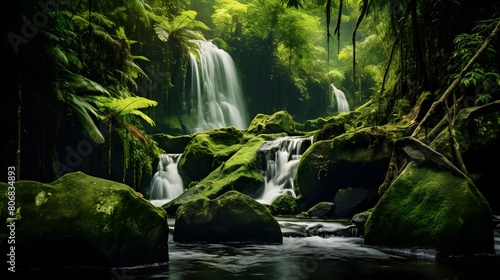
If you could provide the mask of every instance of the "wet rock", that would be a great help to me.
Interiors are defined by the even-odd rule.
[[[309,209],[305,214],[307,217],[314,218],[333,218],[335,212],[336,206],[334,203],[330,202],[320,202],[314,206]]]
[[[212,200],[204,198],[188,202],[179,207],[176,213],[176,220],[174,232],[174,241],[186,243],[195,242],[218,243],[233,243],[256,244],[262,243],[277,244],[282,244],[282,235],[280,227],[278,223],[265,206],[256,201],[248,196],[236,191],[229,191],[217,198]]]
[[[186,147],[178,164],[179,174],[188,185],[191,181],[197,181],[201,180],[220,166],[239,150],[249,139],[243,132],[233,127],[227,127],[225,128],[215,129],[197,134],[189,143]]]
[[[16,181],[16,247],[17,263],[21,268],[82,267],[116,267],[157,264],[168,262],[168,237],[169,231],[166,212],[162,209],[155,207],[129,187],[123,184],[90,176],[80,172],[66,174],[52,183],[44,183],[33,181]],[[0,201],[7,201],[6,197],[8,185],[0,182]],[[1,206],[0,219],[4,221],[12,217],[6,212],[7,207]],[[0,227],[0,233],[4,234],[7,227]]]
[[[354,132],[346,133],[331,140],[320,141],[313,143],[303,155],[298,166],[296,176],[296,185],[308,206],[312,206],[321,201],[333,201],[338,190],[349,187],[376,190],[384,180],[395,139],[406,132],[391,128],[371,127]]]
[[[354,225],[358,227],[359,232],[358,234],[362,236],[364,235],[364,231],[366,222],[368,219],[373,209],[369,209],[369,210],[359,213],[356,214],[352,217],[351,222]]]
[[[364,188],[348,188],[346,189],[340,189],[336,194],[334,200],[335,206],[335,211],[334,213],[335,217],[351,217],[355,214],[359,212],[374,207],[378,200],[378,195],[376,191]]]
[[[430,163],[411,162],[394,181],[373,210],[365,225],[365,244],[389,247],[397,247],[435,249],[443,255],[450,254],[461,254],[490,253],[493,249],[492,213],[486,200],[470,180],[465,176],[459,176]]]
[[[200,181],[191,183],[193,184],[179,196],[162,207],[171,215],[174,215],[179,207],[186,202],[203,198],[214,199],[231,190],[236,190],[247,195],[256,196],[257,192],[264,184],[264,178],[262,173],[265,168],[265,161],[258,157],[257,150],[268,138],[254,137],[239,148],[235,154]],[[193,164],[193,168],[197,167]]]
[[[255,118],[251,122],[247,130],[249,133],[258,134],[271,134],[284,132],[289,133],[296,133],[295,122],[292,117],[288,112],[284,111],[279,111],[271,115],[261,114],[257,114]]]

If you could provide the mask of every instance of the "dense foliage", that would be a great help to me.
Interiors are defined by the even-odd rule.
[[[151,174],[153,162],[161,151],[149,134],[168,131],[174,123],[184,121],[183,97],[189,64],[189,54],[197,47],[191,41],[210,39],[231,54],[238,64],[251,117],[257,114],[286,110],[298,121],[335,114],[337,109],[331,105],[331,83],[345,91],[352,108],[358,107],[370,100],[371,124],[382,124],[399,120],[421,101],[423,96],[431,100],[437,98],[471,59],[500,19],[500,4],[492,0],[480,5],[476,1],[362,0],[175,0],[63,1],[47,0],[43,1],[8,1],[5,8],[12,16],[2,18],[2,58],[8,68],[4,83],[7,101],[2,103],[1,115],[7,134],[2,146],[4,165],[16,165],[20,178],[50,181],[68,171],[83,170],[96,175],[140,185],[144,174]],[[500,89],[500,61],[497,38],[461,82],[454,97],[465,95],[476,104],[497,100]]]

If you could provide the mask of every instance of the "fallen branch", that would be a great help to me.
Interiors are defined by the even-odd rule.
[[[456,78],[439,99],[432,104],[430,108],[426,114],[420,122],[414,131],[411,136],[416,137],[424,124],[440,105],[445,101],[458,85],[464,76],[470,71],[477,60],[486,50],[489,46],[494,37],[500,32],[500,20],[494,29],[486,39],[481,47]]]

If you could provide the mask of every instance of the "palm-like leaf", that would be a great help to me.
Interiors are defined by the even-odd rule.
[[[138,110],[155,106],[158,104],[156,101],[152,100],[142,97],[138,97],[116,98],[100,96],[96,96],[95,100],[97,101],[98,107],[107,112],[111,114],[116,118],[124,116],[130,114],[139,115],[145,120],[152,125],[154,125],[153,121],[143,113]]]
[[[151,118],[141,111],[137,110],[134,110],[130,111],[130,114],[133,114],[139,116],[149,124],[152,126],[155,126],[155,123]]]
[[[203,23],[199,21],[195,20],[197,13],[191,10],[183,12],[172,20],[168,20],[167,18],[160,18],[160,23],[155,26],[155,31],[157,35],[160,40],[165,42],[169,41],[173,37],[174,37],[181,41],[183,40],[192,40],[190,39],[204,40],[202,33],[198,30],[208,30],[209,28]]]
[[[73,73],[69,73],[68,77],[67,77],[70,82],[65,84],[65,88],[71,87],[73,90],[83,92],[91,92],[101,94],[107,96],[111,96],[110,92],[98,83],[95,82],[81,75]]]
[[[96,109],[86,101],[82,98],[78,96],[73,94],[69,100],[68,104],[71,106],[72,111],[76,116],[76,117],[84,128],[89,134],[94,141],[98,143],[104,143],[105,140],[104,137],[94,122],[94,121],[90,115],[89,112],[93,114],[98,117],[100,116]]]

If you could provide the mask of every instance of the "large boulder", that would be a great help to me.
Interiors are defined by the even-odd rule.
[[[66,174],[52,183],[43,183],[35,181],[19,181],[15,183],[15,194],[16,220],[12,220],[12,216],[7,207],[9,184],[0,183],[0,220],[11,221],[15,224],[15,246],[16,264],[22,268],[79,267],[102,267],[107,268],[155,264],[168,262],[168,236],[169,232],[166,213],[163,209],[155,207],[129,187],[123,184],[90,176],[80,172]],[[0,235],[9,234],[7,226],[1,226]]]
[[[297,186],[309,207],[323,201],[332,202],[338,190],[344,188],[365,188],[371,190],[376,190],[384,180],[384,174],[387,168],[392,152],[392,148],[396,139],[407,132],[400,129],[388,127],[370,127],[353,132],[346,133],[329,140],[315,142],[302,156],[297,168],[296,178]]]
[[[213,200],[203,198],[188,202],[179,207],[176,213],[176,219],[174,233],[174,241],[183,243],[196,242],[219,243],[231,243],[235,242],[248,244],[255,243],[282,244],[282,235],[280,227],[278,223],[265,206],[259,203],[253,199],[237,191],[230,191]]]
[[[155,142],[157,142],[158,147],[162,149],[167,153],[183,153],[185,149],[189,143],[195,136],[194,134],[175,136],[162,133],[152,135]]]
[[[493,251],[493,234],[491,222],[492,213],[486,200],[470,180],[465,176],[460,176],[458,172],[443,169],[440,165],[427,162],[412,161],[393,182],[373,210],[365,225],[365,244],[387,247],[420,248],[435,249],[442,254],[483,253]]]
[[[181,176],[186,183],[193,181],[198,181],[204,178],[227,160],[234,154],[248,141],[249,137],[244,133],[234,127],[225,127],[211,130],[196,134],[186,147],[178,164],[178,169]]]
[[[271,115],[261,114],[257,114],[251,122],[247,130],[249,133],[258,134],[272,134],[285,132],[286,133],[296,133],[295,122],[292,117],[288,112],[284,111],[279,111]]]

